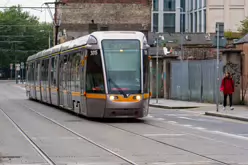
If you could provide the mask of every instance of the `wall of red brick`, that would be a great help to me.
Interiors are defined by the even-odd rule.
[[[246,92],[244,93],[245,97],[245,103],[248,104],[248,64],[247,66],[248,62],[248,43],[244,43],[246,44],[242,44],[236,45],[236,48],[240,50],[243,50],[242,63],[242,71],[243,69],[242,81],[241,83],[243,83],[243,92]],[[242,84],[241,85],[241,91],[242,89]],[[242,93],[241,96],[242,98]]]
[[[93,20],[97,24],[99,29],[104,26],[107,26],[109,30],[146,30],[150,31],[151,23],[151,0],[68,0],[68,3],[63,7],[62,12],[62,20],[60,29],[65,29],[69,32],[78,32],[80,33],[88,31],[88,24]]]

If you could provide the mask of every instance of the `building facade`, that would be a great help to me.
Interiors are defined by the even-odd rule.
[[[152,23],[151,30],[154,32],[167,32],[171,33],[178,32],[203,33],[215,33],[215,26],[216,22],[225,22],[225,30],[236,32],[240,25],[240,21],[244,20],[248,15],[248,0],[153,0],[152,17]]]
[[[89,28],[92,27],[96,30],[134,30],[146,32],[150,31],[151,27],[151,14],[152,4],[151,0],[67,0],[67,4],[62,8],[62,18],[61,23],[60,30],[66,30],[67,36],[75,38],[87,34],[91,31]],[[90,26],[93,22],[94,26]]]

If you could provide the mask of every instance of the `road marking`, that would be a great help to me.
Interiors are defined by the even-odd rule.
[[[18,85],[16,86],[23,90],[27,90],[26,89],[25,87],[22,87]]]
[[[206,119],[194,119],[186,117],[177,117],[179,118],[188,120],[197,121],[201,121],[215,123],[224,123],[221,121],[217,121]]]
[[[210,163],[214,163],[211,161],[196,161],[194,162],[179,162],[169,163],[161,162],[151,163],[154,165],[190,165],[188,164],[193,165],[204,165],[205,164],[206,165]]]
[[[153,116],[149,114],[148,115],[147,117],[152,118],[153,118]]]
[[[78,137],[53,137],[55,138],[51,137],[32,137],[33,140],[49,140],[53,139],[60,140],[82,140],[82,138]]]
[[[199,130],[204,130],[206,128],[200,127],[194,127]]]
[[[186,117],[178,117],[178,118],[190,120],[195,120],[187,117]]]
[[[168,123],[175,124],[177,124],[177,122],[173,121],[168,121]]]
[[[157,120],[158,120],[162,121],[166,119],[161,118],[157,118]]]
[[[144,134],[144,136],[183,136],[185,134]]]
[[[227,133],[219,131],[210,131],[216,134],[218,134],[231,137],[245,140],[248,140],[248,137],[246,137],[238,135]]]
[[[181,126],[188,127],[192,127],[192,125],[183,125]]]

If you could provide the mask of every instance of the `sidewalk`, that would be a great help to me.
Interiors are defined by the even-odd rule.
[[[151,99],[150,101],[150,105],[151,107],[155,107],[169,109],[189,109],[203,107],[211,107],[215,105],[213,104],[201,103],[193,102],[183,101],[175,100],[159,99],[158,98],[158,103],[156,103],[156,99]]]
[[[247,121],[248,123],[248,106],[240,106],[242,105],[235,106],[233,111],[232,112],[228,106],[224,112],[222,105],[219,105],[219,110],[220,111],[216,112],[216,104],[199,103],[195,102],[182,101],[174,100],[159,99],[158,102],[159,103],[156,103],[156,99],[151,99],[150,102],[150,107],[154,107],[168,109],[184,109],[186,110],[198,112],[205,115],[218,117],[227,118],[243,121]]]

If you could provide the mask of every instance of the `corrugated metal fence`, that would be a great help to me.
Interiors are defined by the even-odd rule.
[[[171,64],[171,88],[170,95],[171,99],[191,101],[206,102],[212,103],[215,102],[216,81],[217,77],[216,70],[216,60],[201,60],[197,61],[172,61]],[[216,90],[219,90],[221,79],[223,76],[223,63],[221,62],[220,61],[219,70],[220,76],[219,74],[220,79],[219,83],[217,87],[218,89]]]

